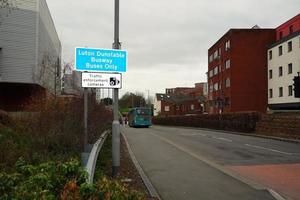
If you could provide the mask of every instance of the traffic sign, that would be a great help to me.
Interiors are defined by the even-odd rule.
[[[119,73],[92,73],[84,72],[86,73],[82,73],[82,87],[85,88],[103,88],[118,89],[122,88],[122,75]]]
[[[127,52],[123,50],[102,49],[90,48],[84,48],[78,47],[76,48],[75,49],[75,67],[77,71],[83,71],[104,72],[126,72],[127,62]]]

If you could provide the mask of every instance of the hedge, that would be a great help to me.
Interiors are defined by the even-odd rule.
[[[261,113],[257,112],[242,112],[244,113],[239,113],[217,114],[204,115],[182,116],[158,117],[154,117],[152,123],[158,125],[178,126],[193,127],[197,127],[213,129],[244,132],[248,133],[255,132],[256,123],[261,120]]]

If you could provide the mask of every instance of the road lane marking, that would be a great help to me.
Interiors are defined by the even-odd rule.
[[[182,133],[179,135],[186,136],[201,136],[206,137],[207,135],[206,134],[196,133],[184,134],[186,133]]]
[[[225,138],[212,136],[213,140],[214,139],[230,142],[234,142],[232,140]]]
[[[234,142],[232,140],[225,138],[220,137],[218,138],[217,139],[229,142]]]
[[[267,148],[259,146],[247,144],[244,145],[255,148],[260,149],[266,150],[279,153],[287,155],[293,155],[293,153],[290,153],[286,152],[273,149],[269,148]]]

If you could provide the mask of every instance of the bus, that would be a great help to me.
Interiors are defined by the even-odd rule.
[[[147,127],[147,128],[152,125],[151,121],[151,117],[152,111],[151,113],[151,108],[141,107],[135,107],[137,108],[132,108],[128,114],[128,123],[130,127]]]

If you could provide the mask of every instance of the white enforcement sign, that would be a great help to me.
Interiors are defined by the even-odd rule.
[[[118,89],[122,88],[122,75],[118,73],[89,73],[86,72],[82,73],[82,87],[85,88],[105,88]]]

